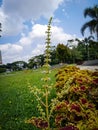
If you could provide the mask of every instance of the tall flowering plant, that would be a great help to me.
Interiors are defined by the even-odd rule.
[[[51,35],[51,27],[52,17],[51,17],[47,26],[47,28],[46,35],[47,35],[45,47],[46,48],[45,51],[45,58],[44,62],[45,62],[43,67],[44,69],[44,78],[40,79],[44,82],[42,87],[40,89],[35,86],[31,87],[31,85],[29,85],[29,87],[31,91],[35,96],[38,104],[37,106],[37,110],[38,109],[40,113],[40,117],[33,117],[25,122],[30,123],[40,129],[46,130],[50,130],[51,129],[50,126],[51,128],[50,124],[50,120],[52,113],[52,103],[49,103],[49,96],[51,92],[52,88],[52,85],[49,85],[49,81],[51,80],[49,76],[50,72],[51,73],[50,69],[50,65],[49,64],[51,60],[50,57],[51,57],[50,53],[50,49],[51,45],[50,47],[51,41],[50,37]],[[44,102],[43,100],[44,98]]]

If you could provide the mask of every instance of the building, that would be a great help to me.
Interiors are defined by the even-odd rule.
[[[2,63],[2,58],[1,49],[0,52],[0,66]]]

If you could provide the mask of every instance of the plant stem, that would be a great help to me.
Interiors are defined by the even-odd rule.
[[[48,97],[48,89],[46,85],[46,116],[48,124],[48,130],[50,128],[49,117],[49,110]]]
[[[48,24],[46,34],[47,32],[46,45],[46,52],[45,50],[46,54],[46,60],[45,58],[46,63],[45,61],[46,69],[46,78],[48,79],[49,77],[49,68],[50,54],[50,42],[51,44],[50,39],[50,35],[51,37],[50,30],[51,26],[50,26],[52,19],[52,17],[51,17]],[[45,96],[46,100],[46,118],[48,123],[48,127],[47,130],[50,130],[50,122],[49,109],[49,100],[48,102],[49,98],[48,100],[49,96],[48,90],[49,92],[48,86],[49,88],[48,84],[48,80],[47,81],[46,79],[46,84],[45,88],[46,98]]]

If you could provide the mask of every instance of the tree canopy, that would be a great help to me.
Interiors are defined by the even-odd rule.
[[[95,6],[91,8],[91,7],[85,9],[84,12],[84,17],[86,18],[88,15],[91,19],[91,20],[87,22],[82,26],[81,31],[82,35],[84,35],[84,32],[88,27],[91,34],[95,33],[97,38],[97,42],[98,40],[98,5],[95,5]]]

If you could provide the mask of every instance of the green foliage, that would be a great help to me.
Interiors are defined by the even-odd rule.
[[[68,47],[63,44],[58,44],[56,49],[57,53],[57,58],[58,56],[59,61],[65,63],[67,60],[68,62],[68,60],[70,56],[70,52]]]
[[[53,46],[49,49],[51,49],[50,56],[51,54],[51,60],[50,65],[54,65],[59,63],[59,58],[58,60],[56,48],[58,47],[55,46]]]
[[[84,17],[85,17],[89,16],[91,19],[91,20],[87,22],[82,26],[81,31],[82,35],[84,35],[84,32],[86,28],[90,28],[89,29],[91,36],[94,32],[96,34],[97,40],[98,42],[98,5],[93,6],[95,7],[86,8],[84,11]]]
[[[57,101],[56,99],[57,104],[55,107],[54,111],[54,115],[55,119],[54,119],[56,127],[62,127],[66,128],[66,127],[71,125],[75,127],[80,130],[91,130],[98,129],[98,89],[98,71],[92,72],[93,71],[81,70],[74,66],[67,66],[64,68],[60,69],[56,75],[56,81],[57,97]]]
[[[90,36],[85,38],[81,40],[80,40],[76,38],[74,41],[75,42],[77,42],[77,46],[72,49],[72,51],[74,55],[75,63],[79,63],[77,62],[80,61],[91,60],[98,59],[98,42],[97,42],[91,39],[95,38],[92,36]]]
[[[28,67],[27,63],[24,61],[15,61],[17,62],[9,63],[6,65],[5,64],[6,69],[13,71],[12,70],[14,71],[23,70],[23,69]]]
[[[0,67],[0,73],[6,72],[6,68]]]
[[[12,69],[16,71],[17,70],[22,70],[22,69],[27,67],[27,63],[23,61],[18,61],[14,62],[10,65],[12,65]]]
[[[39,55],[34,57],[33,57],[30,59],[29,60],[28,66],[30,69],[35,68],[37,68],[43,66],[44,62],[44,55]]]
[[[28,84],[29,82],[32,86],[33,85],[37,86],[37,88],[41,88],[42,84],[42,83],[41,79],[43,75],[42,70],[43,69],[39,69],[37,70],[33,70],[35,71],[29,70],[20,71],[16,72],[13,72],[9,74],[0,74],[0,129],[3,130],[39,130],[33,126],[29,125],[25,123],[25,119],[27,119],[31,117],[31,115],[34,116],[39,116],[40,114],[35,106],[37,106],[36,98],[28,89]],[[50,84],[53,83],[53,84],[55,83],[55,79],[54,76],[56,72],[56,70],[52,70],[50,76],[52,80],[51,82],[50,80]],[[49,96],[49,100],[54,97],[55,93],[53,90],[51,96]]]
[[[82,40],[77,39],[77,37],[75,40],[71,39],[73,40],[68,40],[67,45],[62,44],[58,44],[55,48],[55,46],[50,47],[50,52],[51,58],[50,65],[54,65],[60,63],[60,62],[69,63],[75,63],[80,64],[84,61],[87,60],[91,60],[98,59],[98,42],[96,42],[90,38],[94,38],[91,36],[90,37],[82,39]],[[33,57],[29,60],[28,67],[31,68],[37,68],[43,65],[44,63],[44,54],[41,55]],[[77,46],[73,44],[75,43],[77,42]]]

